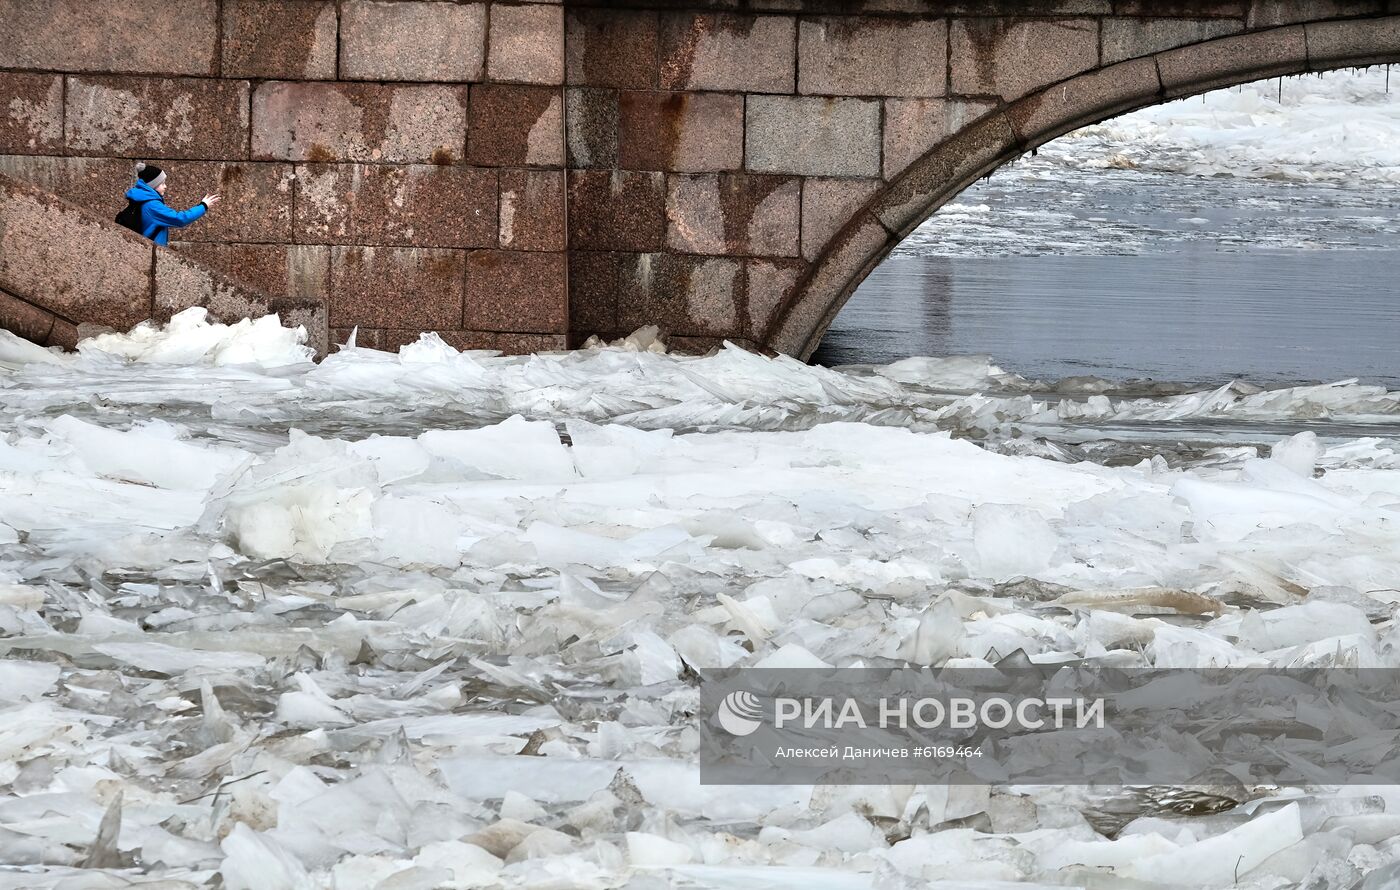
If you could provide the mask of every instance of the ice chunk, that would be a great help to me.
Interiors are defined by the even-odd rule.
[[[225,856],[219,870],[227,890],[302,890],[309,885],[309,876],[300,862],[266,834],[254,831],[242,823],[235,823],[231,832],[220,844]]]
[[[418,441],[431,454],[454,461],[467,468],[491,477],[542,482],[560,482],[574,480],[577,476],[572,459],[551,423],[527,421],[517,414],[497,424],[476,429],[452,430],[432,430],[422,434]]]
[[[1248,822],[1225,833],[1153,855],[1146,855],[1130,863],[1124,872],[1142,880],[1204,888],[1234,886],[1238,880],[1274,854],[1301,841],[1303,836],[1298,803],[1290,803],[1276,811],[1257,816]]]
[[[626,837],[628,861],[635,866],[649,867],[678,865],[690,862],[694,853],[686,845],[674,842],[658,835],[641,832],[627,832]]]
[[[1311,431],[1304,431],[1286,439],[1281,440],[1274,446],[1269,458],[1301,476],[1311,479],[1321,450],[1316,434]]]
[[[36,700],[52,689],[57,682],[62,671],[57,664],[7,658],[0,661],[0,702],[10,703]]]
[[[1004,580],[1020,575],[1033,576],[1047,568],[1059,544],[1059,535],[1039,513],[1025,507],[992,503],[978,506],[973,512],[973,535],[979,573],[994,580]]]

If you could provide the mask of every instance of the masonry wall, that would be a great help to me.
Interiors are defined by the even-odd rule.
[[[1111,69],[1113,78],[1146,74],[1189,93],[1238,63],[1282,70],[1328,48],[1289,23],[1384,14],[1398,3],[1379,0],[1037,0],[972,3],[935,0],[756,0],[593,2],[463,2],[436,0],[0,0],[0,168],[108,216],[119,210],[134,158],[153,160],[172,171],[172,203],[193,203],[208,189],[227,197],[211,216],[179,234],[178,250],[267,292],[320,302],[335,337],[359,325],[362,343],[390,347],[433,329],[457,345],[529,351],[659,323],[677,345],[703,348],[724,337],[763,345],[778,313],[823,258],[864,234],[855,222],[864,208],[898,191],[902,173],[956,133],[977,153],[975,127],[1044,86],[1129,59],[1142,66]],[[1226,35],[1245,35],[1220,59],[1152,55]]]

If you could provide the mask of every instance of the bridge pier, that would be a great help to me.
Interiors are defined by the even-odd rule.
[[[590,335],[619,336],[642,324],[659,324],[680,348],[704,349],[722,339],[807,356],[850,292],[899,239],[970,182],[1054,136],[1124,111],[1231,83],[1400,58],[1400,4],[1383,0],[1192,0],[1164,5],[1118,0],[956,3],[939,0],[761,0],[633,4],[407,0],[110,0],[99,9],[84,0],[0,0],[0,170],[110,220],[138,157],[172,170],[171,203],[193,203],[205,190],[222,190],[227,200],[172,246],[186,261],[274,299],[316,306],[320,337],[341,337],[357,326],[363,343],[390,348],[432,329],[457,346],[525,351],[576,345]],[[85,302],[49,296],[39,303],[0,302],[0,326],[33,331],[36,310],[70,325],[85,321]],[[23,232],[0,232],[0,247],[20,258]],[[23,295],[0,273],[0,290]]]

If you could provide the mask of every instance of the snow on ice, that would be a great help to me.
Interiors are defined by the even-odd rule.
[[[525,887],[869,888],[1046,886],[1115,887],[1380,887],[1400,848],[1400,792],[1392,788],[1251,789],[1227,811],[1184,816],[1146,800],[1107,835],[1095,829],[1112,802],[1093,789],[1008,787],[723,787],[698,784],[693,670],[732,666],[982,663],[1020,650],[1037,662],[1096,656],[1135,666],[1400,666],[1393,612],[1400,595],[1400,463],[1393,433],[1400,395],[1351,383],[1261,391],[1238,383],[1210,391],[1129,391],[1083,380],[1052,387],[1005,373],[984,359],[917,359],[844,373],[727,348],[704,358],[667,355],[648,333],[611,346],[524,357],[456,351],[429,334],[395,355],[349,346],[314,366],[298,336],[270,318],[224,327],[189,309],[169,325],[88,339],[74,356],[39,350],[1,334],[0,569],[0,888],[199,887],[219,879],[227,890]],[[1320,417],[1359,436],[1287,431]]]

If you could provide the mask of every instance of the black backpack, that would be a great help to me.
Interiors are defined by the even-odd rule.
[[[128,198],[128,205],[116,215],[115,222],[139,234],[143,234],[142,217],[142,207],[152,199],[138,201]]]

